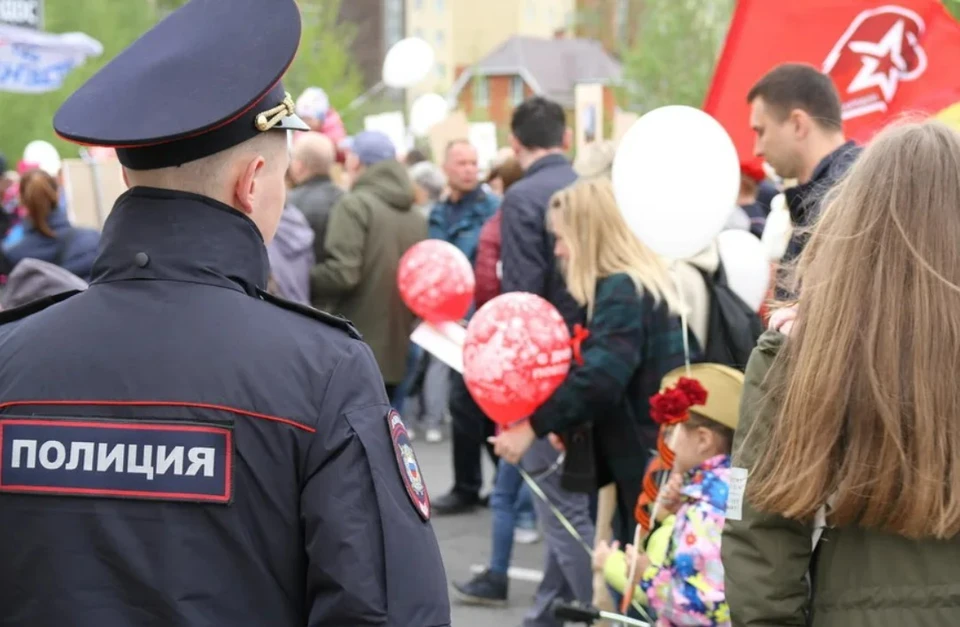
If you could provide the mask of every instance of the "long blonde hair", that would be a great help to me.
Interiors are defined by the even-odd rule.
[[[843,182],[833,192],[798,266],[802,287],[797,321],[774,366],[784,377],[769,397],[780,406],[769,444],[763,448],[748,485],[748,497],[758,509],[806,521],[832,496],[827,521],[836,526],[862,526],[914,538],[950,538],[960,533],[960,386],[954,378],[960,370],[960,135],[939,122],[901,124],[878,135]]]
[[[549,225],[569,249],[569,257],[562,265],[568,291],[579,304],[587,308],[588,319],[592,318],[595,299],[596,284],[599,279],[618,273],[625,273],[631,277],[639,289],[652,295],[657,302],[665,300],[672,311],[679,312],[679,301],[665,262],[637,238],[628,227],[618,208],[610,179],[596,178],[584,180],[555,194],[551,200],[548,215]]]

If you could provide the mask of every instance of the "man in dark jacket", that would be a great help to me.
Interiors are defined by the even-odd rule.
[[[316,261],[321,262],[324,257],[324,242],[330,211],[343,194],[343,190],[332,182],[330,175],[330,170],[336,159],[336,149],[332,141],[325,135],[315,132],[308,132],[297,138],[294,146],[288,175],[295,186],[288,192],[288,202],[299,209],[307,220],[314,232],[313,244]]]
[[[783,179],[797,179],[800,184],[785,193],[795,231],[782,262],[787,263],[799,257],[808,238],[804,230],[814,224],[819,215],[822,200],[831,187],[844,175],[861,151],[855,143],[846,141],[843,133],[841,103],[835,87],[830,78],[811,66],[800,64],[784,64],[771,71],[752,88],[747,98],[752,107],[750,123],[756,134],[755,154],[766,160]]]
[[[311,270],[311,291],[314,305],[328,303],[334,313],[342,314],[356,325],[373,351],[391,397],[405,376],[410,335],[414,327],[414,315],[401,300],[396,279],[400,258],[413,245],[427,237],[427,222],[421,214],[413,210],[414,190],[405,167],[397,160],[394,146],[386,135],[376,130],[357,134],[348,151],[346,168],[353,181],[350,191],[343,196],[331,212],[325,243],[326,258]]]
[[[546,213],[553,194],[575,182],[578,177],[564,154],[571,143],[565,115],[560,105],[540,97],[534,97],[521,104],[514,112],[511,123],[511,144],[526,175],[506,192],[502,207],[501,241],[502,293],[521,291],[540,295],[555,305],[570,327],[585,320],[582,309],[568,292],[558,268],[554,253],[554,238],[546,223]],[[558,624],[552,613],[552,604],[556,599],[573,600],[588,603],[592,598],[592,578],[590,558],[545,504],[536,500],[538,518],[542,522],[548,557],[543,580],[538,590],[534,606],[525,618],[524,627],[551,627]],[[558,508],[586,542],[592,544],[594,531],[587,495],[569,492],[560,486],[561,473],[548,471],[557,463],[558,454],[546,439],[538,439],[520,463],[530,473],[541,476],[538,483],[551,502]],[[491,597],[504,590],[506,583],[485,572],[467,584],[470,594],[477,597]],[[568,458],[579,455],[574,444],[568,445]]]
[[[430,521],[429,498],[402,420],[390,407],[372,354],[349,322],[272,296],[265,291],[268,270],[266,249],[284,209],[287,131],[304,127],[278,79],[296,55],[301,19],[295,0],[191,0],[119,54],[65,102],[53,120],[57,135],[78,143],[115,147],[129,187],[107,218],[89,289],[47,298],[0,314],[0,605],[8,627],[199,627],[209,625],[437,627],[451,624],[444,569]]]
[[[500,205],[500,198],[484,189],[478,178],[477,151],[467,140],[455,140],[447,146],[444,161],[444,170],[450,192],[431,209],[429,220],[429,237],[446,241],[456,246],[468,259],[472,265],[475,260],[480,231]],[[452,491],[434,500],[434,510],[438,515],[462,513],[478,504],[482,480],[481,450],[487,437],[494,435],[493,425],[467,391],[461,375],[451,371],[450,380],[449,410],[452,418],[454,485]],[[444,367],[428,356],[435,371]],[[427,416],[434,420],[439,416]]]

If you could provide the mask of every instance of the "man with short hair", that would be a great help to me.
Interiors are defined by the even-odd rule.
[[[506,192],[502,208],[501,242],[502,292],[529,292],[543,297],[556,307],[570,327],[585,321],[584,312],[568,292],[554,256],[555,239],[546,222],[549,201],[556,192],[574,183],[577,175],[565,155],[572,141],[561,105],[541,97],[532,97],[515,109],[511,123],[511,146],[526,175]],[[592,574],[590,558],[546,504],[537,499],[535,503],[546,543],[547,557],[544,573],[534,604],[524,622],[524,627],[552,627],[560,625],[551,612],[556,599],[573,600],[588,603],[592,600]],[[558,454],[547,439],[537,439],[528,422],[510,428],[535,440],[520,464],[532,475],[540,477],[538,483],[551,502],[573,526],[584,541],[593,545],[594,527],[589,511],[588,492],[596,493],[595,477],[577,486],[582,493],[571,492],[561,487],[561,478],[578,480],[574,473],[596,474],[593,468],[577,468],[574,459],[592,459],[592,449],[588,450],[590,440],[578,437],[567,439],[567,460],[562,470],[557,471]],[[472,598],[506,598],[507,577],[487,571],[457,590]]]
[[[108,215],[88,290],[61,293],[0,314],[0,567],[2,622],[10,626],[139,627],[263,624],[278,627],[450,625],[447,585],[437,542],[429,523],[429,499],[402,421],[390,407],[373,356],[350,322],[267,294],[267,250],[284,209],[288,130],[304,128],[279,80],[295,56],[301,33],[300,14],[294,0],[191,0],[119,53],[62,105],[53,121],[58,136],[78,144],[115,147],[129,188]]]
[[[855,143],[846,140],[843,132],[841,104],[836,88],[829,77],[811,66],[802,64],[783,64],[769,72],[750,90],[746,101],[752,106],[750,124],[756,134],[755,154],[765,159],[783,179],[797,179],[799,185],[786,191],[788,207],[796,229],[783,259],[786,263],[800,255],[808,237],[801,231],[813,224],[819,214],[821,201],[826,193],[846,172],[861,152]]]
[[[403,380],[406,373],[409,338],[414,326],[414,315],[401,300],[396,280],[400,259],[407,250],[427,236],[426,219],[413,209],[414,190],[406,169],[396,158],[396,150],[389,137],[378,131],[364,131],[350,141],[345,166],[353,185],[331,211],[324,246],[326,258],[311,270],[311,290],[314,304],[329,303],[332,311],[343,315],[356,325],[373,351],[386,384],[388,396],[392,398],[396,388]]]
[[[432,208],[429,219],[429,237],[446,241],[456,246],[473,265],[482,227],[493,216],[500,204],[500,198],[484,189],[479,180],[477,150],[466,139],[450,141],[445,151],[443,167],[449,193]],[[434,500],[436,514],[457,514],[473,508],[480,500],[479,492],[482,486],[482,451],[488,437],[494,434],[493,425],[467,391],[461,375],[451,371],[449,405],[452,421],[454,476],[454,487],[449,493]],[[441,416],[435,415],[441,408],[435,397],[424,407],[429,439],[431,427],[436,437]],[[429,357],[431,363],[427,374],[434,379],[447,368],[435,358]]]
[[[321,133],[310,132],[304,134],[294,143],[289,172],[289,176],[294,186],[288,193],[288,203],[296,207],[303,213],[314,232],[314,252],[316,260],[320,262],[324,257],[323,247],[330,211],[343,194],[342,190],[331,181],[330,172],[336,158],[336,149],[331,139]]]

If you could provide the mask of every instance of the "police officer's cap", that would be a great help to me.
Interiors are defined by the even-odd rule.
[[[220,152],[266,132],[310,129],[294,113],[294,103],[279,81],[295,57],[301,34],[300,14],[294,0],[191,0],[137,40],[96,74],[64,103],[54,118],[55,131],[63,138],[78,144],[115,147],[121,164],[133,170],[155,169],[179,165]]]

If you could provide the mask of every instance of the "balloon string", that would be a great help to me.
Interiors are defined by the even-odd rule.
[[[683,289],[677,276],[675,264],[680,262],[674,262],[670,272],[680,304],[680,311],[682,336],[684,355],[684,361],[687,377],[691,377],[691,364],[689,338],[688,306],[686,302]]]
[[[539,498],[550,510],[553,515],[565,529],[584,549],[593,560],[593,551],[591,547],[578,532],[574,526],[552,502],[543,491],[532,477],[521,466],[517,465],[515,466],[521,475],[524,481],[537,498]],[[633,602],[631,593],[631,600],[626,604],[625,608],[633,607],[641,616],[645,620],[652,624],[652,619],[645,610],[639,603]],[[623,612],[627,612],[624,608]]]

